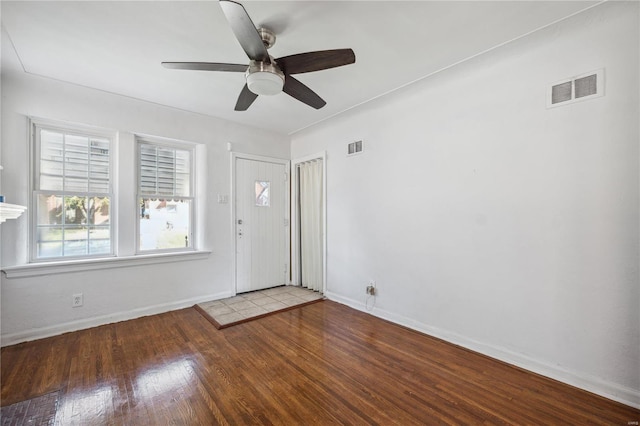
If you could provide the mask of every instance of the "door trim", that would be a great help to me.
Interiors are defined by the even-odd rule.
[[[290,217],[291,205],[290,195],[291,189],[291,161],[286,159],[235,152],[231,152],[230,158],[231,164],[230,171],[231,175],[230,178],[231,186],[230,190],[231,218],[231,225],[230,225],[232,241],[232,278],[230,286],[231,293],[234,297],[237,293],[237,260],[236,215],[236,159],[243,159],[284,165],[286,174],[285,191],[285,219],[289,226],[285,225],[286,232],[285,241],[285,255],[287,270],[291,272],[291,266],[290,257],[291,249],[290,245],[291,239],[291,221]],[[287,284],[292,283],[288,279]]]
[[[318,153],[300,158],[292,160],[290,174],[291,196],[292,216],[290,232],[292,242],[291,259],[291,283],[294,285],[301,285],[300,280],[299,260],[300,258],[300,225],[298,222],[299,213],[298,200],[298,165],[302,163],[314,160],[321,159],[323,165],[322,170],[323,174],[322,179],[323,207],[322,205],[323,219],[323,233],[322,238],[323,248],[322,252],[323,258],[323,294],[326,294],[327,280],[327,181],[326,150]]]

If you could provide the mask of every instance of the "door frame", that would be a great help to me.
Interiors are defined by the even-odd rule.
[[[290,196],[291,188],[291,167],[291,160],[236,152],[231,152],[230,158],[231,164],[230,170],[231,174],[230,178],[231,186],[230,190],[231,218],[231,231],[233,252],[232,255],[232,273],[231,292],[232,296],[237,295],[237,244],[236,225],[237,221],[236,214],[236,185],[237,181],[236,174],[236,160],[241,159],[280,164],[285,166],[285,218],[282,219],[285,221],[285,255],[287,271],[291,271],[291,263],[289,254],[291,251],[290,245],[291,239],[291,222],[290,218],[291,204]],[[287,279],[285,284],[291,284],[290,279]]]
[[[292,216],[290,233],[292,237],[291,264],[291,281],[292,285],[301,285],[300,278],[299,262],[300,258],[300,234],[298,190],[299,172],[298,165],[309,161],[322,159],[322,192],[323,196],[322,211],[323,215],[322,222],[323,229],[322,240],[323,248],[322,250],[323,294],[326,294],[327,280],[327,200],[326,196],[327,192],[327,179],[326,150],[318,153],[292,160],[291,167],[291,196]]]

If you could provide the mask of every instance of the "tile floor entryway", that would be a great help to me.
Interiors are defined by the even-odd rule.
[[[56,414],[59,403],[61,390],[58,390],[47,394],[0,408],[0,417],[2,420],[2,425],[51,425],[55,424]]]
[[[293,308],[313,302],[322,300],[324,296],[320,293],[302,287],[292,286],[280,286],[280,287],[240,294],[234,297],[202,303],[195,306],[199,311],[210,317],[217,328],[227,327],[276,312]]]

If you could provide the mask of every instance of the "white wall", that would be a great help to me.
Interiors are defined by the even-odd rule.
[[[613,3],[601,6],[433,76],[292,136],[292,159],[327,150],[328,297],[363,310],[368,279],[377,280],[378,293],[372,313],[607,396],[640,407],[639,178],[639,63],[638,3]],[[606,68],[606,96],[546,110],[545,93],[550,83],[601,68]],[[366,152],[347,159],[346,144],[363,138]]]
[[[25,205],[29,204],[28,172],[28,116],[92,125],[120,131],[120,166],[133,166],[134,141],[133,134],[138,133],[183,140],[204,144],[206,153],[203,172],[206,184],[201,205],[205,220],[199,224],[202,234],[200,248],[212,252],[206,259],[160,264],[22,278],[1,277],[1,336],[3,345],[94,325],[192,305],[197,302],[230,294],[233,289],[232,264],[231,204],[217,204],[217,194],[230,196],[230,154],[227,150],[227,142],[232,142],[234,151],[288,159],[290,155],[290,140],[288,136],[250,128],[225,121],[23,73],[16,62],[15,54],[3,36],[2,103],[2,140],[0,161],[3,165],[1,188],[8,202]],[[27,263],[28,216],[24,215],[19,219],[2,223],[2,267]],[[84,307],[71,309],[71,294],[84,293]],[[131,222],[120,222],[120,234],[135,230],[132,216]],[[128,177],[119,182],[120,186],[136,185],[132,169]],[[131,244],[123,246],[120,255],[133,254],[135,248]],[[125,199],[118,208],[135,210],[133,197],[128,206]]]

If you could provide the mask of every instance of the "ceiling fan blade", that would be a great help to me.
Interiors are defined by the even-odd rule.
[[[212,71],[235,72],[245,72],[249,65],[236,64],[220,63],[198,62],[162,62],[162,66],[166,68],[173,69],[193,70]]]
[[[352,49],[337,49],[331,50],[309,52],[282,57],[276,60],[279,67],[287,74],[294,74],[310,72],[333,68],[355,63],[355,54]]]
[[[254,93],[249,90],[247,85],[245,84],[239,96],[235,107],[235,111],[245,111],[248,109],[258,96],[258,95]]]
[[[229,0],[220,0],[220,4],[233,32],[243,49],[251,60],[260,61],[270,63],[269,55],[265,46],[254,24],[243,6],[239,3]]]
[[[285,83],[283,89],[284,92],[296,99],[316,109],[319,109],[326,105],[326,102],[304,84],[289,75],[285,75]]]

